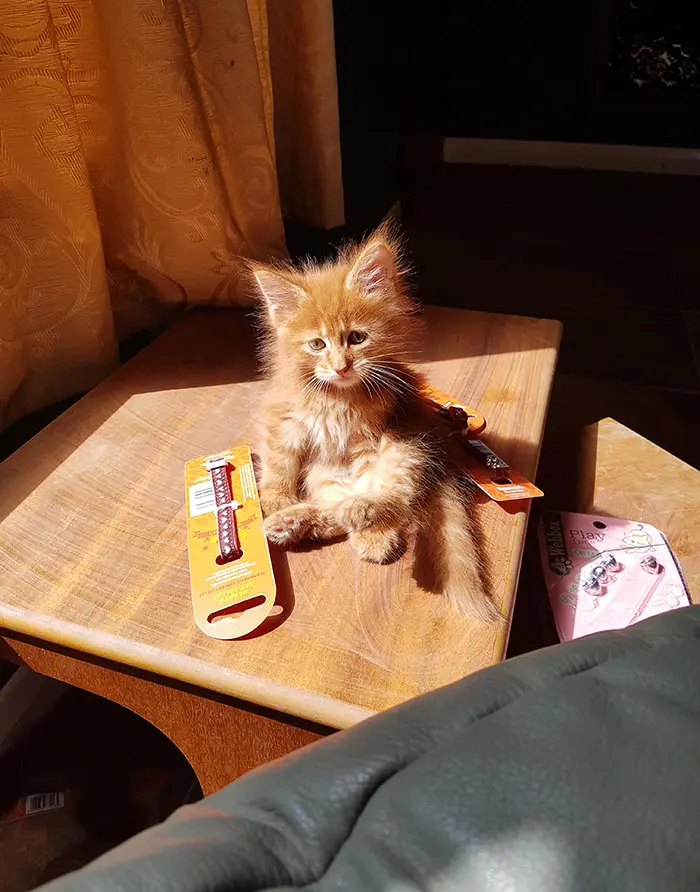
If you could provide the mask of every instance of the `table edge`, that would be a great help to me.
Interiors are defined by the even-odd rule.
[[[103,632],[99,632],[99,639],[91,639],[82,633],[82,628],[72,623],[53,618],[50,627],[38,621],[31,611],[0,604],[0,633],[27,635],[40,642],[65,647],[82,654],[158,675],[167,684],[170,680],[187,684],[228,696],[287,715],[339,730],[347,728],[376,714],[376,711],[359,707],[328,697],[239,672],[234,669],[217,667],[219,671],[212,671],[211,665],[195,658],[180,654],[174,655],[156,648]],[[101,647],[93,646],[98,640]]]

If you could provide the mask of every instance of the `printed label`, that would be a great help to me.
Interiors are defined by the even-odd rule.
[[[211,481],[194,484],[189,486],[189,513],[190,517],[196,517],[216,510],[216,504],[214,490]]]
[[[28,816],[36,814],[60,809],[64,807],[65,803],[65,796],[63,792],[33,794],[27,797],[25,801],[25,815]]]
[[[553,572],[560,576],[567,576],[573,570],[573,563],[569,558],[560,514],[556,512],[547,512],[543,518],[544,539],[547,551],[549,565]]]

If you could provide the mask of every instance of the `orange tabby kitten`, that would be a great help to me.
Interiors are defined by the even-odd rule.
[[[418,394],[422,379],[406,363],[421,332],[414,305],[406,291],[397,241],[385,226],[359,246],[345,250],[337,261],[302,268],[253,266],[254,275],[267,308],[265,354],[271,379],[263,417],[265,433],[262,461],[261,494],[268,540],[285,547],[306,539],[326,539],[346,534],[361,559],[384,564],[400,556],[409,538],[417,532],[418,562],[430,566],[434,589],[445,594],[460,611],[488,621],[499,615],[484,591],[468,498],[446,456],[444,436],[435,436],[436,420]]]

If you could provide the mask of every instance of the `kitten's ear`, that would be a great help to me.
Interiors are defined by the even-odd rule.
[[[346,288],[360,290],[370,297],[377,297],[385,295],[391,290],[395,282],[396,272],[393,251],[383,240],[375,240],[366,245],[358,254],[346,278]]]
[[[303,289],[293,283],[278,273],[266,268],[253,269],[253,273],[260,292],[265,300],[271,320],[276,324],[283,324],[293,316],[306,295]]]

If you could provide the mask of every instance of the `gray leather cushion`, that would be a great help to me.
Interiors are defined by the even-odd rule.
[[[624,632],[601,634],[512,660],[383,714],[355,728],[248,775],[201,803],[182,809],[162,825],[139,836],[75,874],[51,884],[51,891],[174,890],[201,892],[310,888],[319,890],[509,892],[667,892],[700,888],[700,639],[700,606],[650,620]]]

